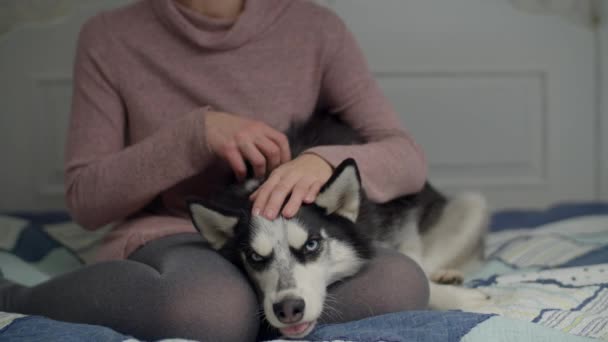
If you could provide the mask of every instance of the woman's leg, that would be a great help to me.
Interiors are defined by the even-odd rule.
[[[422,310],[427,308],[429,296],[429,290],[428,281],[422,269],[410,258],[393,250],[380,249],[375,257],[366,268],[354,276],[344,281],[332,285],[328,290],[328,299],[321,321],[323,323],[339,323],[356,320],[378,315],[408,310]]]
[[[151,242],[132,254],[128,260],[114,261],[95,264],[61,276],[31,288],[19,286],[0,287],[0,311],[6,311],[47,316],[56,320],[102,325],[142,339],[156,339],[174,337],[188,338],[204,341],[254,341],[259,325],[257,300],[247,281],[233,265],[205,246],[198,234],[179,234]]]

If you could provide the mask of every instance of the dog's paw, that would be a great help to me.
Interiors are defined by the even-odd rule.
[[[464,274],[458,270],[452,269],[447,269],[443,270],[439,270],[434,272],[430,275],[430,280],[438,284],[455,285],[462,285],[464,278]]]
[[[485,313],[483,308],[488,306],[488,305],[492,304],[492,300],[491,296],[477,289],[468,288],[464,289],[465,291],[460,292],[459,305],[458,309],[463,311],[481,313]]]
[[[432,309],[443,310],[459,310],[471,312],[483,312],[484,308],[490,306],[492,303],[491,297],[487,294],[477,289],[463,287],[459,286],[430,283],[430,306]]]

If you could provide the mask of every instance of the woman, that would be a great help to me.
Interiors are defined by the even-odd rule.
[[[269,177],[252,197],[254,213],[273,219],[278,215],[293,216],[302,204],[313,202],[321,185],[331,176],[332,168],[349,156],[359,164],[365,191],[373,201],[386,201],[397,196],[418,191],[426,179],[426,165],[421,151],[401,127],[397,115],[380,92],[351,33],[337,16],[321,6],[305,0],[146,0],[95,16],[83,26],[79,39],[74,71],[74,94],[67,147],[66,176],[67,204],[76,222],[91,230],[115,221],[116,225],[100,252],[100,262],[31,288],[12,285],[2,287],[0,310],[42,315],[61,320],[103,325],[145,339],[176,337],[218,341],[254,341],[259,326],[255,294],[235,267],[204,246],[185,213],[184,197],[209,195],[211,185],[223,185],[233,177],[243,180],[246,162],[252,163],[255,175]],[[428,291],[424,274],[413,261],[395,252],[381,251],[371,265],[357,276],[330,289],[337,315],[328,314],[324,322],[340,322],[385,313],[426,307]],[[292,122],[306,120],[318,104],[330,109],[367,138],[368,144],[353,146],[318,146],[299,156],[291,156],[284,132]],[[278,212],[287,197],[287,204]]]

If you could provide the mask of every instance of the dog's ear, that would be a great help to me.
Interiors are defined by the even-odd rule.
[[[235,228],[239,220],[238,216],[224,212],[220,209],[214,208],[210,205],[200,200],[188,200],[188,207],[192,221],[195,227],[201,234],[206,241],[210,243],[215,250],[220,250],[230,238],[234,237],[235,232]]]
[[[329,180],[321,189],[315,201],[316,205],[325,209],[327,214],[336,214],[346,218],[356,223],[359,213],[361,198],[361,180],[355,160],[349,158],[344,161],[337,167]]]

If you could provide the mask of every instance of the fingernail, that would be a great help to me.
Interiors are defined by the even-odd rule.
[[[252,212],[254,216],[258,216],[260,213],[260,209],[258,208],[254,208]]]
[[[271,220],[275,218],[275,214],[274,211],[269,209],[270,210],[266,210],[265,213],[266,218],[271,219]]]

